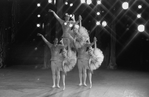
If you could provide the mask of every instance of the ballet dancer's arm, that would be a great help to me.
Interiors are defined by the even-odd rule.
[[[43,40],[51,49],[52,45],[42,34],[38,33],[37,35],[42,37]]]
[[[64,22],[65,21],[61,19],[54,11],[50,9],[49,12],[52,12],[55,17],[60,23],[62,25]]]

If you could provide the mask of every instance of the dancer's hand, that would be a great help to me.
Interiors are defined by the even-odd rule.
[[[50,9],[49,8],[49,12],[52,12],[53,14],[54,11]]]
[[[79,16],[79,20],[82,20],[82,16],[80,14]]]
[[[97,38],[95,36],[94,38],[94,42],[97,42]]]
[[[42,34],[38,33],[37,36],[44,36]]]

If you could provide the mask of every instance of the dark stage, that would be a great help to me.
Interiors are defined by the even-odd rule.
[[[79,87],[78,84],[79,84],[79,80],[77,67],[76,67],[66,75],[66,88],[63,92],[62,87],[62,83],[60,83],[61,88],[60,89],[56,88],[53,89],[51,88],[52,84],[51,70],[49,69],[43,69],[31,67],[21,66],[14,66],[14,67],[3,69],[0,70],[0,97],[148,97],[149,95],[149,73],[147,72],[136,71],[130,70],[132,71],[124,70],[113,70],[103,69],[99,68],[98,70],[94,71],[93,78],[93,86],[90,90],[88,85],[88,87],[83,86]],[[87,83],[88,84],[88,80]]]

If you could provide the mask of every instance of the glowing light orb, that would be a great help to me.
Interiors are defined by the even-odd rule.
[[[129,3],[127,2],[123,2],[122,4],[122,8],[125,10],[129,8]]]
[[[97,0],[97,4],[101,4],[101,0]]]
[[[107,26],[107,22],[105,21],[103,21],[102,24],[103,27]]]
[[[141,14],[137,14],[137,18],[141,18]]]
[[[81,0],[81,5],[83,2],[84,4],[86,0]]]
[[[39,13],[37,16],[38,18],[42,16],[40,15]]]
[[[73,4],[73,3],[71,3],[70,5],[72,8]]]
[[[42,5],[39,3],[37,3],[37,7],[40,7]]]
[[[95,13],[98,15],[100,15],[100,12]]]
[[[52,3],[52,0],[48,0],[48,3]]]
[[[40,27],[40,24],[35,25],[38,27]]]
[[[141,9],[142,7],[142,5],[138,5],[138,8]]]
[[[138,25],[138,31],[140,32],[144,32],[145,30],[145,26],[143,24],[139,24],[141,25]]]
[[[96,21],[96,25],[100,25],[100,21]]]
[[[92,2],[92,0],[87,0],[86,4],[87,3],[89,6]]]
[[[68,2],[65,2],[65,5],[68,5]]]

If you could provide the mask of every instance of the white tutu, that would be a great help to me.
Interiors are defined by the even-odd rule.
[[[72,51],[71,50],[68,54],[68,57],[64,59],[63,69],[65,73],[66,72],[67,72],[73,69],[76,64],[77,60],[76,53]]]
[[[93,54],[95,55],[91,56],[89,64],[89,66],[91,70],[95,70],[100,67],[104,59],[104,56],[101,50],[97,48],[93,50]]]
[[[76,40],[75,44],[77,48],[79,48],[83,46],[86,42],[87,41],[91,41],[89,39],[89,35],[87,30],[83,27],[82,26],[76,30],[74,30],[79,32],[77,32],[78,34],[76,36]]]

